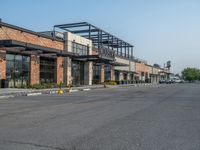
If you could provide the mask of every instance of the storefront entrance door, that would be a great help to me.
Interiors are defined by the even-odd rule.
[[[76,86],[83,85],[84,85],[84,63],[79,61],[72,61],[72,75],[73,81],[72,79],[72,84]]]

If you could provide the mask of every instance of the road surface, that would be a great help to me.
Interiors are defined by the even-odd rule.
[[[139,87],[113,88],[101,89],[73,93],[60,96],[58,95],[44,95],[32,97],[18,97],[4,100],[0,100],[0,150],[200,150],[200,84],[180,84],[164,85],[159,85]]]

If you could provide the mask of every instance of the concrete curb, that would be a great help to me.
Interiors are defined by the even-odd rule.
[[[7,95],[3,96],[0,96],[0,99],[6,99],[16,97],[13,95]]]
[[[26,96],[37,96],[43,94],[41,92],[38,92],[34,93],[27,93]]]
[[[74,89],[72,89],[67,92],[71,93],[78,92],[80,90]]]
[[[85,89],[80,90],[82,91],[90,91],[92,89],[87,88]]]
[[[24,92],[8,93],[0,95],[0,99],[6,99],[15,97],[20,96],[36,96],[44,94],[57,94],[59,89],[53,89],[55,90],[49,89],[46,89],[42,90],[37,90],[29,92],[30,91]],[[92,89],[104,88],[102,87],[98,86],[100,87],[89,88],[85,88],[79,87],[81,88],[73,89],[69,90],[68,88],[63,88],[64,93],[72,93],[80,91],[88,91]]]
[[[8,93],[0,95],[0,99],[6,99],[15,97],[20,96],[36,96],[44,94],[57,94],[59,89],[43,89],[41,90],[34,90],[30,92],[31,91],[24,92]],[[64,93],[72,93],[80,91],[91,91],[89,90],[104,88],[104,86],[102,85],[99,85],[95,86],[91,86],[81,87],[77,87],[74,89],[69,90],[69,88],[63,88]],[[125,84],[123,85],[117,85],[113,86],[111,85],[107,85],[106,89],[107,88],[120,88],[118,87],[122,88],[134,86],[134,87],[138,87],[154,85],[156,84]]]

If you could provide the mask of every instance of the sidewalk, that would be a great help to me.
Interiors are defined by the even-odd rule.
[[[0,99],[11,98],[17,96],[34,96],[44,94],[56,94],[58,92],[59,88],[45,89],[28,89],[12,88],[3,88],[1,89],[0,90]],[[73,87],[71,90],[71,92],[84,91],[92,90],[93,89],[104,88],[104,85],[87,85],[89,86]],[[153,85],[151,84],[125,84],[121,85],[106,85],[106,88],[113,88],[128,87],[133,86],[137,87],[147,85]],[[62,91],[63,89],[65,93],[69,91],[69,88],[62,88]]]

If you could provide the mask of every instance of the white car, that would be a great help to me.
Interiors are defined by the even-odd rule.
[[[182,83],[182,80],[178,79],[175,79],[175,83]]]

